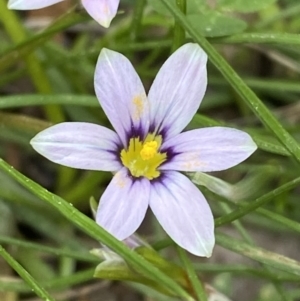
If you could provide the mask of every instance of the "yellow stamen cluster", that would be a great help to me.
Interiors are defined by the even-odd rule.
[[[151,180],[158,177],[161,173],[156,169],[166,160],[167,156],[166,153],[160,153],[159,151],[162,141],[161,136],[155,136],[152,134],[148,134],[145,140],[141,142],[139,138],[131,138],[127,150],[123,149],[120,154],[123,165],[128,168],[132,176],[137,177],[145,177]]]

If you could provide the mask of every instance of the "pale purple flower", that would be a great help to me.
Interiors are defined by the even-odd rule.
[[[111,21],[116,15],[120,0],[81,0],[82,4],[86,10],[98,23],[107,28],[110,26]],[[25,10],[30,10],[43,8],[65,0],[9,0],[8,5],[8,9]]]
[[[214,244],[214,220],[206,199],[195,185],[179,171],[196,172],[209,172],[227,169],[240,163],[252,154],[256,149],[256,145],[248,134],[232,128],[218,127],[202,128],[181,133],[196,112],[205,93],[207,82],[206,64],[207,56],[197,44],[190,43],[181,47],[166,61],[155,78],[147,97],[140,79],[128,59],[116,52],[104,48],[100,54],[95,71],[95,90],[100,103],[116,132],[102,126],[88,123],[76,122],[58,124],[43,131],[33,138],[31,143],[35,150],[52,161],[66,166],[83,169],[110,171],[116,173],[101,198],[96,217],[96,222],[120,240],[126,239],[139,227],[149,206],[168,235],[179,245],[195,255],[210,257]]]

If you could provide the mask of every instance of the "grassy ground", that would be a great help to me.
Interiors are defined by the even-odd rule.
[[[187,10],[183,0],[174,1],[152,0],[121,1],[118,15],[107,30],[98,25],[74,2],[66,1],[47,9],[33,12],[7,11],[6,0],[0,0],[0,268],[0,301],[33,300],[138,300],[172,300],[178,298],[185,300],[226,300],[221,293],[232,300],[289,301],[300,299],[300,221],[299,188],[300,140],[300,63],[300,5],[297,0],[264,0],[258,1],[236,0],[188,0]],[[89,200],[92,197],[98,200],[110,181],[111,173],[96,171],[81,171],[60,166],[49,161],[35,153],[28,142],[34,135],[53,124],[65,121],[85,121],[110,126],[94,95],[93,82],[95,64],[100,51],[104,47],[120,52],[130,59],[148,90],[159,68],[175,49],[187,41],[197,42],[208,53],[208,90],[198,112],[189,125],[189,129],[218,125],[228,126],[248,132],[258,145],[258,150],[245,162],[227,171],[210,174],[215,178],[204,178],[199,174],[188,175],[206,196],[215,216],[216,234],[216,247],[210,260],[188,256],[168,239],[150,212],[138,233],[157,251],[150,254],[144,249],[134,253],[93,223]],[[118,262],[113,268],[109,265],[96,274],[103,279],[93,278],[94,270],[101,260],[88,252],[92,249],[100,247],[99,241],[108,246],[126,260],[127,264]]]

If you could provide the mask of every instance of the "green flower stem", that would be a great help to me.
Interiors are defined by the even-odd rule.
[[[136,40],[139,33],[140,28],[142,19],[143,17],[144,8],[146,3],[146,0],[135,0],[135,2],[132,20],[130,33],[130,37],[132,41],[134,41]]]
[[[55,299],[51,297],[45,289],[18,263],[10,254],[6,252],[4,248],[0,245],[0,254],[4,259],[28,284],[37,295],[43,299],[47,301],[55,301]]]
[[[234,211],[233,211],[227,215],[215,219],[215,226],[218,227],[225,224],[229,223],[240,218],[266,204],[271,201],[277,196],[283,193],[296,187],[300,184],[300,177],[297,178],[281,186],[262,196],[258,198],[254,201],[241,205],[241,203],[236,205],[240,206],[240,208],[239,208]]]
[[[196,296],[198,301],[207,301],[207,297],[204,286],[203,285],[195,271],[194,267],[186,253],[187,252],[178,246],[177,247],[177,251],[182,262],[184,266],[191,284],[194,290],[195,296]]]
[[[70,204],[61,198],[51,193],[39,185],[17,171],[2,159],[0,159],[0,168],[16,180],[22,185],[39,197],[54,207],[76,226],[95,239],[102,242],[104,244],[122,257],[137,270],[153,280],[163,285],[168,289],[184,299],[190,301],[194,299],[170,277],[166,275],[135,252],[130,249],[125,245],[98,225],[92,220],[79,211]]]
[[[20,21],[16,15],[13,11],[7,9],[7,0],[0,0],[0,18],[2,21],[7,32],[10,36],[14,43],[19,43],[24,41],[27,37],[26,31],[24,29]],[[33,53],[26,56],[25,60],[28,71],[34,85],[39,93],[43,94],[47,94],[51,93],[51,87],[46,74],[43,69],[37,57]],[[57,123],[63,121],[64,117],[62,111],[59,106],[46,106],[45,108],[47,116],[51,122]]]
[[[174,34],[173,39],[172,52],[173,52],[183,44],[185,40],[185,30],[179,22],[175,19]],[[186,0],[176,0],[176,4],[177,6],[183,14],[186,14]]]
[[[168,0],[161,0],[164,4],[174,16],[178,22],[203,49],[207,53],[210,60],[230,84],[241,98],[245,101],[254,113],[260,120],[279,140],[289,151],[300,164],[300,148],[298,144],[295,140],[283,127],[256,95],[245,83],[226,61],[206,39],[205,37],[201,36],[191,24],[187,22],[183,13],[179,10],[172,6]]]

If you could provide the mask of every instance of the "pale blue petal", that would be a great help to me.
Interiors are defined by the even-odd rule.
[[[194,255],[210,257],[215,243],[214,234],[214,222],[211,210],[205,198],[195,185],[185,176],[176,171],[170,171],[163,173],[162,178],[152,183],[150,198],[150,206],[153,212],[164,229],[167,233],[178,245],[187,250]]]
[[[110,26],[111,21],[115,16],[116,15],[119,4],[119,0],[82,0],[83,5],[87,11],[98,23],[107,28]]]
[[[116,133],[104,127],[94,124],[79,122],[66,122],[51,127],[37,134],[30,142],[34,149],[39,153],[48,159],[56,163],[70,167],[89,170],[115,171],[120,170],[122,166],[118,157],[118,149],[121,143]]]
[[[95,77],[95,90],[99,101],[108,118],[125,146],[127,145],[128,135],[133,136],[147,133],[149,125],[149,107],[144,88],[140,79],[129,60],[121,54],[107,49],[103,49],[99,56],[96,68]]]
[[[145,178],[135,179],[128,175],[128,169],[124,168],[115,175],[100,199],[99,207],[97,211],[96,222],[113,235],[120,240],[124,240],[134,233],[140,225],[144,218],[149,204],[150,182]]]
[[[207,84],[207,75],[206,68],[207,56],[203,50],[196,44],[189,43],[179,48],[176,52],[172,54],[162,67],[157,75],[149,92],[148,98],[150,103],[151,125],[154,130],[164,134],[165,139],[173,136],[181,132],[190,121],[197,110],[201,102],[205,92]]]
[[[249,157],[257,148],[251,137],[245,132],[231,128],[219,127],[212,127],[193,130],[186,132],[184,132],[170,139],[163,144],[162,150],[170,149],[173,154],[172,158],[160,167],[161,170],[199,171],[204,172],[208,172],[224,170],[234,166],[240,163]]]
[[[22,10],[30,10],[43,8],[63,1],[64,0],[10,0],[8,3],[8,7],[9,9]]]

